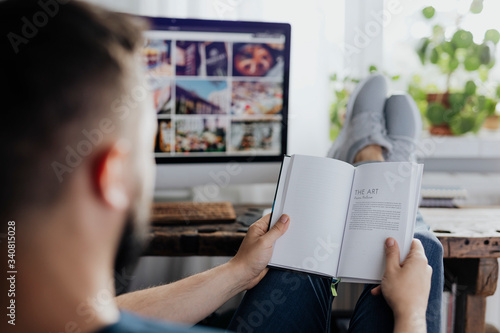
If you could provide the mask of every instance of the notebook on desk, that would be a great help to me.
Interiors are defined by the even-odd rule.
[[[435,186],[423,186],[421,190],[421,194],[422,198],[420,202],[420,207],[425,208],[457,208],[462,207],[464,203],[467,196],[467,190],[461,187]]]

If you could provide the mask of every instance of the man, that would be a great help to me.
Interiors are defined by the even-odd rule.
[[[292,222],[286,215],[268,232],[269,216],[262,218],[250,228],[236,256],[226,264],[175,283],[121,296],[115,300],[114,274],[121,275],[127,263],[138,257],[146,231],[152,191],[153,158],[152,149],[156,123],[151,101],[146,95],[140,60],[141,28],[129,18],[76,2],[8,0],[0,3],[0,27],[3,38],[0,71],[0,92],[2,96],[1,153],[3,157],[0,188],[2,232],[10,237],[2,239],[2,251],[15,248],[14,255],[1,263],[3,272],[11,272],[2,279],[2,291],[11,291],[2,297],[2,309],[8,309],[8,320],[2,319],[2,332],[180,332],[192,330],[188,327],[146,319],[118,309],[129,309],[161,320],[192,325],[211,313],[231,297],[244,290],[249,290],[229,329],[243,331],[269,331],[276,327],[286,331],[327,330],[332,297],[328,280],[266,269],[274,244]],[[370,295],[392,308],[394,315],[394,329],[399,332],[424,332],[431,271],[420,243],[415,240],[407,260],[400,266],[398,245],[391,239],[387,239],[387,267],[381,289],[387,304],[377,288]]]

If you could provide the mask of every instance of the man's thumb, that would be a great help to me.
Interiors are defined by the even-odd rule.
[[[400,257],[399,248],[397,242],[392,238],[390,237],[386,239],[385,245],[386,263],[386,267],[390,268],[395,269],[400,267]]]
[[[284,214],[280,218],[273,226],[263,237],[267,238],[271,242],[273,243],[280,237],[285,233],[288,228],[289,222],[290,219],[288,215]]]

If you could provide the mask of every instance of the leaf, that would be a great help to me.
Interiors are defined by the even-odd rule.
[[[494,44],[490,41],[486,41],[486,42],[480,45],[478,51],[481,64],[485,64],[486,65],[490,63],[492,58],[494,57]]]
[[[378,70],[376,66],[372,65],[369,67],[369,71],[370,73],[377,72],[377,70]]]
[[[443,119],[445,123],[449,123],[453,117],[454,117],[460,113],[464,108],[467,96],[465,94],[461,93],[452,93],[454,94],[449,94],[448,99],[451,108],[445,111],[445,113]]]
[[[489,71],[485,66],[481,66],[478,70],[479,77],[482,82],[486,82],[488,79]]]
[[[490,41],[494,43],[495,45],[499,42],[500,38],[500,34],[497,30],[493,29],[490,29],[485,32],[484,42],[485,41]]]
[[[461,93],[453,93],[448,95],[448,101],[450,105],[453,109],[458,109],[459,111],[464,107],[466,98],[467,97],[465,94]]]
[[[450,73],[457,69],[459,65],[459,61],[455,58],[451,58],[448,63],[448,69]]]
[[[466,57],[464,62],[464,66],[467,71],[474,71],[478,69],[481,64],[481,62],[478,56],[474,55],[470,55]]]
[[[443,27],[439,25],[434,25],[433,28],[433,39],[438,42],[444,39],[444,33],[445,31]]]
[[[445,123],[445,113],[446,109],[445,108],[442,104],[438,103],[429,103],[428,108],[427,106],[426,116],[430,123],[434,125],[440,125],[444,123]]]
[[[481,128],[487,116],[487,113],[485,112],[480,112],[475,118],[475,125],[473,129],[471,130],[475,133],[477,133]]]
[[[474,0],[471,5],[470,8],[470,12],[474,14],[478,14],[482,12],[483,8],[483,0]]]
[[[486,106],[487,116],[491,116],[495,114],[497,103],[498,105],[498,102],[494,100],[490,99],[487,100],[491,102]]]
[[[456,48],[455,50],[454,44],[448,41],[445,42],[441,44],[443,51],[450,55],[452,58],[455,54]]]
[[[471,80],[470,80],[466,82],[465,87],[465,94],[469,96],[474,95],[476,93],[476,89],[477,87],[475,83]]]
[[[490,69],[494,67],[496,62],[496,59],[494,58],[492,58],[489,64],[486,65],[487,68]]]
[[[444,74],[445,73],[449,73],[449,67],[450,57],[447,53],[443,52],[442,52],[440,47],[435,48],[437,49],[439,54],[438,65]]]
[[[455,117],[450,121],[449,125],[452,132],[457,135],[461,135],[471,131],[475,128],[476,124],[476,120],[474,116],[475,115],[460,115]]]
[[[456,31],[452,38],[452,43],[458,48],[468,48],[473,42],[473,36],[471,32],[461,29],[457,31]]]
[[[486,98],[485,96],[479,96],[477,107],[479,112],[483,112],[488,116],[490,116],[494,114],[496,109],[497,101],[490,98]]]
[[[426,7],[422,10],[423,17],[424,16],[426,19],[430,19],[435,15],[435,11],[434,7],[430,6]]]
[[[430,43],[430,40],[427,38],[422,38],[419,43],[417,49],[417,53],[421,61],[422,65],[426,65],[425,64],[427,49]]]
[[[443,117],[443,123],[449,124],[452,119],[459,114],[460,114],[461,109],[455,110],[457,109],[445,109]]]
[[[430,59],[429,59],[431,63],[436,64],[437,64],[439,60],[439,55],[440,57],[437,47],[433,48],[431,52]]]

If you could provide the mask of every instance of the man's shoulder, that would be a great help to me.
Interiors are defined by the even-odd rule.
[[[202,327],[191,327],[148,319],[126,312],[120,312],[120,320],[116,323],[106,327],[97,332],[98,333],[156,333],[160,332],[165,333],[173,332],[180,333],[186,332],[193,333],[212,333],[221,332],[223,331]]]

